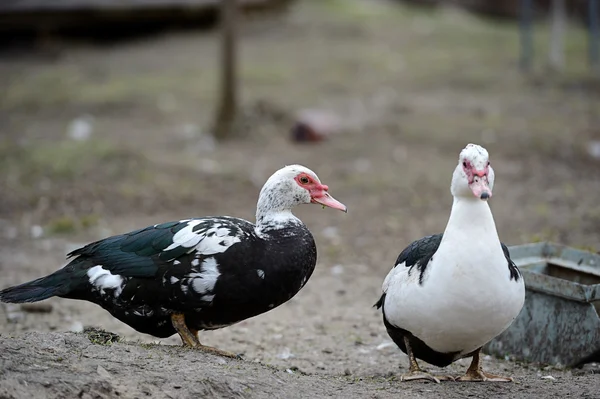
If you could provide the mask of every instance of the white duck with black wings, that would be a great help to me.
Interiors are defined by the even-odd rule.
[[[508,248],[500,242],[492,213],[487,201],[491,197],[494,180],[494,172],[489,162],[488,152],[481,146],[470,144],[461,151],[458,164],[453,173],[451,192],[454,198],[451,214],[444,233],[423,238],[410,244],[399,256],[394,267],[385,278],[382,288],[383,294],[375,306],[382,308],[384,323],[391,338],[409,357],[410,371],[402,376],[402,380],[426,379],[438,382],[442,379],[455,379],[450,376],[434,376],[421,370],[416,362],[417,358],[439,367],[444,367],[461,358],[473,356],[472,362],[465,375],[457,379],[461,381],[513,381],[509,378],[493,375],[483,371],[480,365],[480,351],[482,346],[504,331],[518,315],[524,305],[525,289],[523,279],[515,264],[511,261]]]
[[[281,169],[271,176],[261,190],[257,205],[256,224],[229,216],[197,218],[159,224],[92,243],[69,254],[74,259],[63,268],[48,276],[0,291],[0,300],[7,302],[35,302],[55,296],[89,301],[100,305],[115,317],[140,332],[164,338],[179,333],[184,344],[228,357],[233,354],[202,345],[197,338],[197,331],[222,328],[268,311],[284,303],[297,294],[311,276],[316,264],[317,252],[313,236],[304,224],[292,214],[291,209],[301,204],[314,203],[345,211],[346,207],[329,195],[328,189],[310,169],[299,165],[292,165]]]

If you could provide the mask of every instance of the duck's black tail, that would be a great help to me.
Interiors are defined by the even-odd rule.
[[[15,303],[36,302],[47,299],[54,296],[68,296],[74,291],[81,287],[82,283],[88,282],[85,274],[86,268],[73,267],[73,262],[78,264],[82,262],[77,259],[66,267],[58,270],[51,274],[16,286],[10,287],[0,291],[0,302]]]
[[[10,303],[37,302],[60,294],[64,289],[61,279],[54,275],[50,275],[16,286],[7,288],[1,291],[0,292],[0,301]]]

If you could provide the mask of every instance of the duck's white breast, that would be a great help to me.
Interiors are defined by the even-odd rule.
[[[457,246],[447,242],[442,243],[426,269],[422,284],[419,284],[419,271],[415,268],[411,271],[402,264],[395,267],[388,276],[385,304],[386,319],[394,325],[410,332],[434,350],[445,353],[452,352],[469,353],[488,342],[507,328],[521,310],[524,302],[524,286],[522,278],[517,281],[511,280],[507,261],[500,246]]]

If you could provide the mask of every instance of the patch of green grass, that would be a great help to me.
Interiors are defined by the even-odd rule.
[[[89,214],[78,217],[66,216],[61,216],[51,220],[47,223],[45,231],[49,234],[68,234],[87,229],[97,226],[101,216],[94,214]]]
[[[137,345],[145,349],[152,349],[161,346],[160,343],[150,343],[138,342]]]
[[[216,86],[213,71],[204,72],[204,69],[172,70],[124,75],[107,76],[100,80],[87,75],[82,71],[62,66],[53,67],[49,66],[44,72],[33,75],[27,79],[15,79],[6,83],[3,94],[0,98],[0,108],[9,111],[15,109],[34,109],[50,107],[81,106],[95,106],[111,104],[120,105],[130,103],[155,104],[158,98],[165,93],[183,94],[201,100],[206,96],[212,99]]]
[[[274,85],[279,84],[293,78],[292,71],[283,65],[279,65],[275,63],[259,65],[255,64],[243,65],[240,72],[241,80],[247,84],[270,85]]]
[[[46,231],[51,234],[66,234],[74,232],[77,230],[77,225],[74,219],[68,216],[64,216],[55,219],[49,222],[47,226]]]
[[[121,149],[114,143],[98,140],[77,141],[69,140],[49,142],[38,142],[27,145],[18,145],[13,142],[0,141],[0,173],[6,176],[10,180],[29,184],[41,177],[53,180],[67,180],[101,171],[116,176],[122,173],[124,164],[130,161],[138,162],[141,160],[134,158],[132,153]]]
[[[80,217],[79,221],[81,225],[81,227],[85,229],[89,228],[94,227],[98,224],[100,220],[100,216],[95,214],[87,214],[89,215],[84,215]]]
[[[349,20],[359,22],[367,20],[381,20],[381,18],[397,17],[401,10],[400,8],[392,7],[376,2],[369,2],[353,0],[313,0],[313,4],[324,11],[332,14],[345,20]]]
[[[88,339],[94,344],[101,345],[105,345],[105,346],[120,342],[123,340],[119,335],[100,329],[92,327],[87,327],[83,330],[83,334],[87,335]]]
[[[383,36],[381,42],[355,52],[357,58],[367,61],[372,68],[394,68],[406,63],[406,71],[399,70],[400,77],[410,75],[411,84],[428,84],[438,85],[450,79],[457,81],[457,86],[472,81],[484,87],[507,85],[506,73],[512,71],[518,74],[519,36],[517,21],[495,20],[453,8],[419,7],[403,4],[372,4],[366,1],[344,0],[325,0],[319,2],[323,11],[330,14],[329,19],[351,19],[356,26],[368,29],[370,33]],[[558,83],[567,80],[577,79],[590,74],[587,64],[587,48],[586,31],[580,24],[570,23],[565,38],[565,57],[567,61],[565,70],[555,76],[548,75],[546,66],[550,29],[549,24],[543,21],[536,23],[534,31],[534,45],[535,49],[533,70],[535,75],[541,74],[546,82],[551,81]],[[388,35],[395,31],[398,24],[408,26],[392,47],[386,47],[390,42]],[[362,45],[358,39],[357,48]]]
[[[547,229],[543,229],[537,233],[523,236],[521,241],[525,243],[529,243],[552,242],[558,242],[559,234],[557,231],[549,228],[545,228]]]

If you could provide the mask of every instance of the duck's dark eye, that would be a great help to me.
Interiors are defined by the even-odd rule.
[[[462,164],[465,169],[467,166],[466,160],[465,162],[464,160]]]
[[[487,163],[487,166],[490,166],[491,162],[489,160]]]
[[[304,176],[301,176],[300,179],[299,179],[302,184],[308,184],[309,182],[309,181],[308,177]]]

